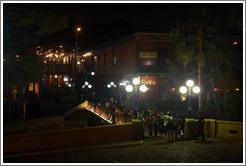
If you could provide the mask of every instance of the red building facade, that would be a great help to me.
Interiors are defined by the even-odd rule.
[[[84,64],[85,70],[88,72],[95,71],[96,75],[96,79],[103,87],[107,88],[107,84],[112,81],[117,84],[118,92],[120,91],[122,81],[126,81],[131,82],[133,77],[140,76],[141,84],[145,84],[148,88],[148,90],[142,99],[146,100],[150,100],[157,101],[161,99],[161,93],[159,89],[160,85],[161,74],[165,68],[165,64],[167,60],[176,61],[175,46],[175,42],[169,38],[168,34],[160,33],[137,33],[130,36],[111,42],[103,44],[84,54],[85,59]],[[124,89],[122,86],[122,92]]]

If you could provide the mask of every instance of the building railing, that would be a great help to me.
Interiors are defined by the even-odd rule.
[[[87,101],[86,100],[83,104],[83,107],[87,110],[88,110],[97,115],[108,122],[112,124],[122,124],[127,122],[127,121],[126,117],[124,117],[102,106],[98,106],[95,104],[91,103]]]

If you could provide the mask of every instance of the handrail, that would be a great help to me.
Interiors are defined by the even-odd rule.
[[[112,111],[106,108],[101,106],[97,106],[96,104],[88,102],[89,101],[85,101],[83,104],[83,107],[88,110],[99,116],[103,119],[109,122],[109,123],[116,124],[121,124],[125,123],[125,118],[123,116],[116,114]]]

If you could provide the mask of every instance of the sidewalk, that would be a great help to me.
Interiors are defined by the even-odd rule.
[[[166,139],[159,136],[155,137],[148,137],[142,142],[124,142],[108,145],[99,146],[92,148],[78,149],[81,147],[77,147],[77,149],[66,151],[59,153],[53,153],[28,156],[13,157],[4,159],[4,162],[13,163],[82,163],[243,163],[243,148],[242,144],[238,143],[232,143],[224,141],[215,141],[209,140],[203,141],[180,141],[170,142]],[[137,147],[135,143],[139,143]]]

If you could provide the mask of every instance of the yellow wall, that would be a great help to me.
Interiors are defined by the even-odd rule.
[[[216,135],[216,120],[214,119],[205,119],[204,130],[205,137],[208,137],[206,138],[211,137],[215,137]]]
[[[213,119],[205,119],[204,126],[204,130],[205,138],[211,138],[215,137],[220,138],[232,139],[243,140],[243,122],[242,122],[222,121]],[[185,139],[187,140],[191,140],[196,138],[197,128],[197,119],[186,119],[185,126]]]
[[[102,126],[73,129],[64,130],[48,132],[44,132],[24,134],[4,136],[3,139],[3,154],[15,154],[53,149],[57,148],[76,147],[90,145],[101,144],[120,141],[137,141],[142,140],[141,129],[141,122],[135,122],[131,123],[117,125],[108,125]]]
[[[227,138],[232,139],[236,139],[243,140],[243,122],[237,122],[223,121],[217,120],[216,122],[217,126],[217,130],[216,137]]]

